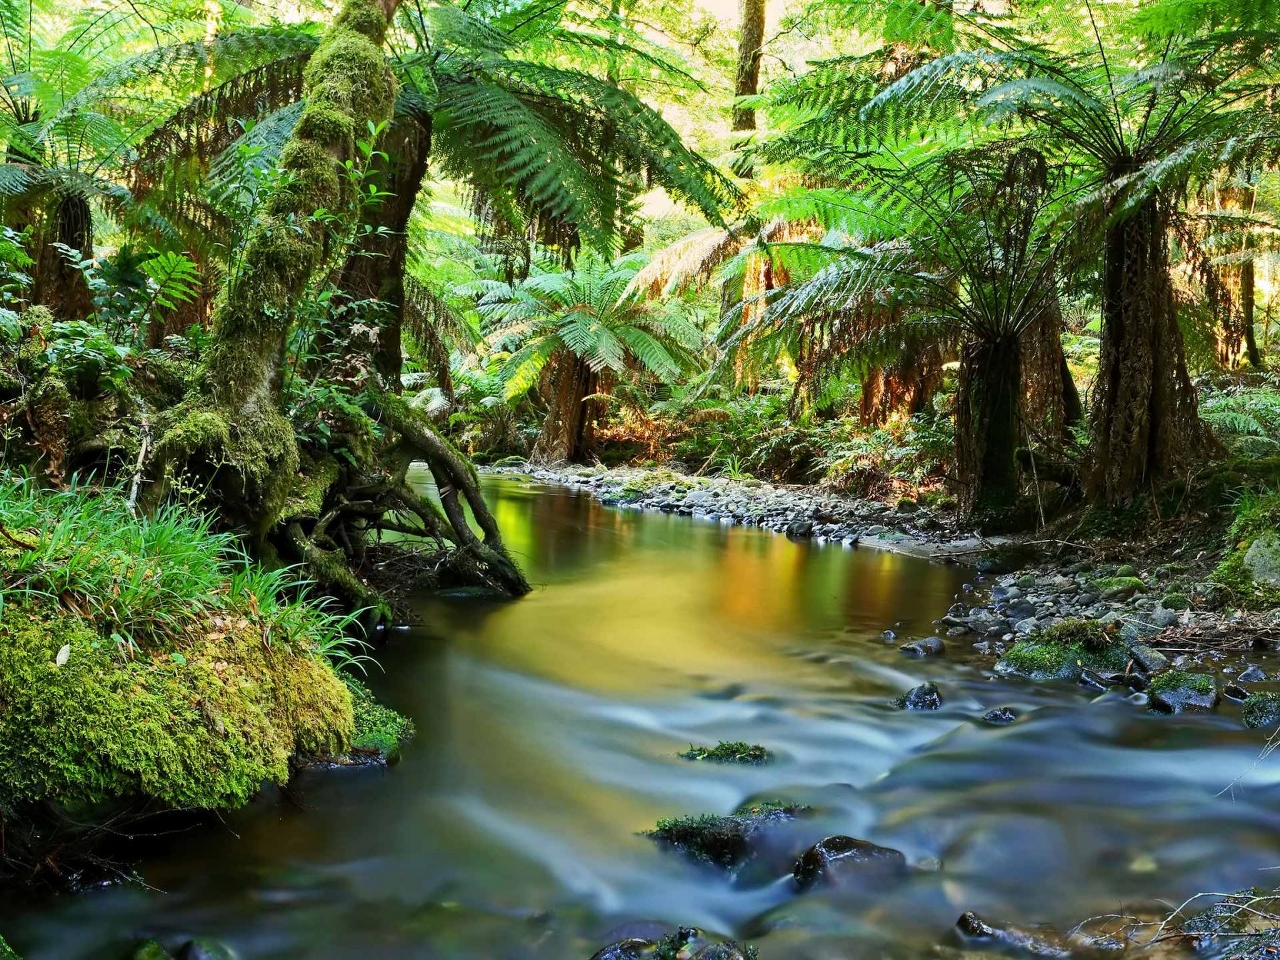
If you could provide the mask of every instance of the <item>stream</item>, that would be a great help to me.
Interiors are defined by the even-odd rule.
[[[805,542],[709,521],[607,508],[585,495],[505,477],[485,480],[495,515],[537,590],[516,604],[426,596],[418,605],[423,626],[393,633],[369,682],[383,699],[415,720],[420,734],[397,767],[306,772],[287,792],[271,789],[248,808],[154,845],[137,867],[146,885],[110,886],[30,904],[0,904],[0,929],[26,960],[115,960],[140,937],[221,939],[246,959],[588,960],[620,926],[641,921],[691,925],[756,944],[763,960],[920,956],[968,909],[1007,922],[1071,924],[1090,916],[1276,881],[1280,860],[1280,757],[1262,761],[1263,733],[1242,729],[1236,715],[1152,716],[1114,692],[1099,696],[1065,685],[997,680],[964,639],[949,642],[946,658],[909,661],[881,633],[924,637],[975,574],[964,568],[877,551]],[[731,881],[638,835],[661,817],[732,810],[751,798],[801,800],[814,811],[784,829],[772,854]],[[786,875],[791,858],[833,832],[897,848],[916,869],[898,885],[796,894]],[[761,768],[690,762],[676,752],[722,739],[761,743],[777,754]],[[946,702],[938,712],[900,712],[888,701],[926,678],[938,683]],[[1012,706],[1020,718],[1007,728],[981,722],[984,711]]]

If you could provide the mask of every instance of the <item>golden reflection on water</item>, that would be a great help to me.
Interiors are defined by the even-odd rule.
[[[488,481],[488,497],[507,544],[539,589],[517,604],[484,607],[431,604],[423,619],[447,621],[449,634],[466,636],[475,655],[515,670],[601,693],[624,696],[628,689],[761,681],[797,670],[794,656],[805,635],[875,635],[908,612],[917,613],[921,631],[948,606],[961,576],[955,568],[880,551],[793,541],[762,530],[605,507],[587,496],[505,480]]]

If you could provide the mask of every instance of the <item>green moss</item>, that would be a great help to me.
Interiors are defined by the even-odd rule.
[[[1165,596],[1161,601],[1161,606],[1168,610],[1181,611],[1186,610],[1190,608],[1190,600],[1184,593],[1174,592]]]
[[[1090,649],[1080,644],[1070,644],[1031,639],[1016,643],[996,664],[996,672],[1038,680],[1077,680],[1085,668],[1097,671],[1112,671],[1125,669],[1127,657],[1120,644],[1110,644],[1101,650]]]
[[[1242,719],[1246,727],[1255,728],[1262,728],[1280,725],[1280,694],[1272,693],[1256,693],[1246,698],[1242,707]]]
[[[1048,643],[1064,646],[1079,646],[1091,653],[1101,653],[1107,650],[1115,640],[1098,621],[1078,618],[1070,618],[1036,632],[1032,638],[1038,642]]]
[[[1102,578],[1092,581],[1091,588],[1105,599],[1127,598],[1146,589],[1146,585],[1140,578],[1116,576],[1117,577]]]
[[[131,960],[172,960],[172,956],[161,944],[154,940],[147,940],[140,944],[131,955]]]
[[[1212,694],[1217,689],[1213,676],[1206,674],[1199,674],[1176,670],[1170,670],[1159,674],[1152,678],[1147,691],[1152,694],[1165,694],[1181,690],[1189,690],[1197,694],[1206,695]]]
[[[1280,587],[1259,583],[1253,577],[1245,563],[1249,543],[1245,543],[1230,553],[1221,561],[1209,579],[1227,589],[1236,603],[1250,609],[1266,609],[1280,606]]]
[[[714,747],[690,745],[689,750],[678,755],[689,761],[706,761],[718,763],[764,764],[772,758],[772,754],[762,746],[749,744],[742,741],[731,742],[722,740]]]
[[[344,676],[344,681],[350,691],[354,710],[355,733],[352,742],[353,749],[360,751],[377,751],[389,762],[393,762],[399,758],[401,747],[413,738],[415,731],[412,721],[375,700],[370,690],[358,680],[349,676]]]
[[[707,814],[659,820],[654,829],[644,833],[660,845],[677,850],[696,861],[712,864],[727,869],[735,868],[754,856],[754,838],[758,832],[770,825],[792,820],[803,809],[800,805],[766,802],[743,807],[730,816]]]
[[[0,936],[0,960],[21,960],[16,953],[12,950],[4,939]]]
[[[224,808],[242,804],[255,794],[263,781],[286,782],[293,754],[340,754],[351,741],[354,730],[351,695],[324,659],[281,643],[270,644],[247,619],[211,625],[207,635],[182,637],[171,647],[123,656],[116,642],[76,615],[27,602],[9,602],[0,625],[0,700],[7,708],[0,716],[0,777],[14,802],[52,802],[68,805],[92,804],[121,797],[150,798],[175,808]]]

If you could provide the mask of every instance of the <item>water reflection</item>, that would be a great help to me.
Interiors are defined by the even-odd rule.
[[[31,908],[0,904],[0,927],[29,960],[111,958],[119,946],[141,936],[222,936],[247,958],[586,959],[615,924],[648,918],[754,937],[765,960],[917,954],[969,907],[1020,921],[1070,921],[1158,896],[1177,900],[1198,889],[1239,887],[1268,878],[1260,869],[1280,863],[1275,767],[1254,764],[1261,738],[1238,728],[1236,718],[1151,719],[1117,696],[1091,706],[1078,690],[998,682],[957,643],[946,661],[908,662],[879,636],[890,623],[921,635],[954,598],[963,570],[879,552],[810,544],[716,523],[603,508],[588,498],[504,480],[489,483],[495,514],[539,590],[516,605],[423,598],[420,629],[396,635],[380,655],[388,673],[373,680],[381,695],[416,719],[421,734],[397,769],[303,776],[287,797],[273,791],[222,826],[180,837],[141,867],[158,891],[108,889]],[[732,883],[655,850],[638,832],[668,814],[731,810],[748,797],[787,796],[813,804],[815,814],[783,834],[775,851]],[[795,896],[776,880],[799,848],[834,831],[897,847],[923,869],[895,888]],[[690,741],[749,739],[775,749],[778,761],[764,769],[691,765],[675,757]],[[935,715],[891,710],[887,699],[926,677],[942,684],[947,704]],[[1024,714],[1013,727],[993,728],[976,721],[987,708],[1007,703]]]

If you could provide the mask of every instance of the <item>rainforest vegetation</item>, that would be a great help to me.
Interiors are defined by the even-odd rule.
[[[515,601],[533,588],[482,490],[484,471],[629,467],[621,500],[663,484],[792,485],[909,514],[926,507],[937,533],[1117,547],[1166,528],[1198,539],[1203,579],[1241,610],[1268,611],[1280,600],[1280,3],[1270,0],[552,0],[307,0],[277,4],[220,0],[0,0],[0,871],[0,881],[63,883],[93,863],[109,825],[161,811],[232,810],[306,766],[394,759],[414,725],[377,702],[362,681],[386,629],[410,616],[413,595],[459,587]],[[771,751],[736,739],[688,750],[687,759],[763,766]],[[1150,583],[1116,563],[1090,582],[1129,598]],[[1126,672],[1126,656],[1062,642],[1086,660]],[[1159,609],[1183,611],[1209,591],[1174,586]],[[814,523],[785,516],[779,527],[807,536]],[[1010,663],[1041,656],[1023,639]]]

